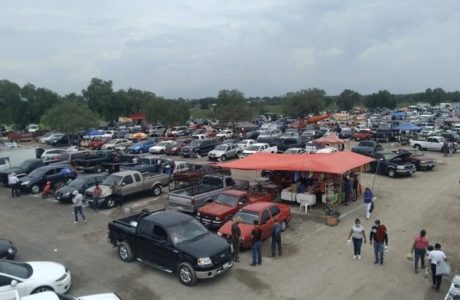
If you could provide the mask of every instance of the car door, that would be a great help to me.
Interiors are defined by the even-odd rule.
[[[274,221],[271,216],[268,209],[265,209],[261,212],[260,217],[260,227],[262,231],[262,239],[264,240],[271,236],[272,228]]]
[[[122,194],[123,196],[132,194],[134,189],[134,180],[132,176],[130,175],[126,175],[122,180],[120,186],[121,184]]]
[[[6,274],[0,274],[0,294],[11,291],[16,290],[17,290],[20,296],[25,296],[29,294],[30,294],[30,292],[26,285],[23,282],[23,281],[17,278],[10,276]],[[11,284],[13,280],[16,280],[17,282],[16,286],[12,287]]]
[[[229,154],[226,156],[231,157],[236,157],[237,153],[237,147],[239,147],[235,144],[231,144],[230,146],[229,144]]]

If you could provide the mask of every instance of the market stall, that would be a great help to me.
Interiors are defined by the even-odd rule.
[[[344,184],[349,184],[348,180],[353,180],[353,178],[358,172],[365,171],[366,166],[375,159],[348,151],[323,154],[303,154],[295,155],[263,153],[257,153],[240,160],[217,164],[217,166],[228,169],[245,170],[252,170],[269,171],[261,173],[268,177],[267,184],[278,185],[280,192],[280,197],[282,200],[295,202],[302,204],[302,202],[312,205],[322,202],[335,205],[344,200],[344,193],[345,189]]]

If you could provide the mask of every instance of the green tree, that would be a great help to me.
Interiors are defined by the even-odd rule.
[[[431,99],[430,104],[434,106],[442,102],[446,102],[447,96],[446,92],[441,88],[436,88],[432,91],[432,95]]]
[[[372,110],[386,108],[393,109],[395,108],[397,104],[396,97],[386,90],[381,90],[377,93],[373,93],[373,94],[366,97],[365,103],[366,107]]]
[[[147,103],[145,109],[145,113],[147,121],[151,123],[156,123],[158,122],[168,126],[172,126],[182,124],[190,118],[190,108],[188,104],[184,101],[174,100],[156,99]]]
[[[251,111],[247,103],[243,93],[235,89],[233,90],[223,90],[219,91],[216,103],[214,110],[215,115],[220,121],[227,122],[233,122],[247,120],[251,119]]]
[[[326,101],[325,99],[326,95],[325,91],[317,88],[310,89],[287,93],[284,97],[283,106],[283,112],[286,114],[296,118],[299,117],[305,117],[310,114],[314,114],[318,113],[326,107]]]
[[[337,105],[339,110],[348,111],[349,111],[358,103],[359,103],[361,97],[360,94],[354,91],[349,89],[345,89],[339,96],[337,99]]]
[[[104,121],[113,121],[118,118],[117,111],[118,105],[114,105],[114,94],[112,86],[112,81],[105,81],[101,79],[96,78],[92,78],[90,84],[87,89],[82,91],[83,97],[87,102],[90,109],[98,114],[103,117]]]
[[[85,130],[96,127],[99,121],[99,116],[88,108],[87,106],[74,101],[65,101],[50,109],[41,119],[41,123],[47,127],[67,134],[74,134],[81,130]]]
[[[27,107],[29,123],[39,123],[41,118],[46,112],[48,110],[55,105],[60,101],[60,96],[56,93],[52,91],[45,88],[37,88],[30,83],[21,88],[21,99],[27,102]]]
[[[11,82],[7,80],[0,80],[0,107],[3,109],[0,109],[0,123],[9,124],[14,124],[16,129],[23,129],[29,123],[28,110],[28,106],[26,101],[21,98],[21,88],[15,83]]]
[[[125,104],[126,108],[126,112],[124,113],[129,114],[139,112],[143,110],[149,102],[150,102],[157,99],[157,97],[154,93],[130,88],[127,92],[127,101]]]

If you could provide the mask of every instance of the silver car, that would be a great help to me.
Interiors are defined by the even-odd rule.
[[[234,158],[238,157],[240,150],[238,145],[236,144],[222,144],[217,146],[216,146],[214,150],[210,151],[208,154],[208,159],[211,160],[219,160],[224,161],[230,158]]]

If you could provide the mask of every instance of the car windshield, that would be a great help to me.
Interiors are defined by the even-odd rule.
[[[387,161],[392,159],[396,157],[397,156],[399,155],[392,153],[387,153],[383,155],[385,159],[386,161],[387,159]]]
[[[182,144],[176,141],[174,142],[173,142],[167,146],[173,147],[176,147],[181,145]]]
[[[258,151],[259,150],[259,146],[250,145],[252,146],[248,146],[247,149],[247,150],[252,151]]]
[[[0,263],[0,273],[3,273],[8,274],[12,276],[24,279],[28,278],[32,275],[33,271],[31,266],[29,264],[25,263],[14,262],[6,260],[1,260]]]
[[[115,175],[111,175],[105,179],[102,183],[102,185],[107,186],[111,186],[115,183],[120,183],[122,179],[122,176]]]
[[[86,178],[81,178],[79,177],[75,179],[68,184],[68,186],[78,188],[84,185],[87,180]]]
[[[190,143],[190,147],[196,147],[200,146],[201,142],[199,141],[193,141]]]
[[[227,148],[227,146],[221,145],[218,146],[214,149],[220,151],[225,151]]]
[[[167,141],[162,141],[158,143],[157,146],[165,146],[169,144],[171,142]]]
[[[254,222],[254,220],[258,220],[258,213],[254,211],[244,210],[242,210],[236,214],[234,220],[236,217],[240,217],[242,221],[240,222],[247,224],[253,224]]]
[[[144,158],[139,158],[138,161],[139,164],[143,164],[150,165],[150,159]]]
[[[219,194],[216,199],[215,202],[226,206],[232,207],[236,207],[238,203],[238,197],[237,197],[230,195],[223,194]]]
[[[39,169],[37,169],[33,171],[27,176],[32,177],[36,178],[41,177],[46,173],[47,169],[37,168]]]
[[[189,241],[197,239],[206,234],[208,234],[208,230],[198,221],[194,219],[191,219],[187,221],[180,223],[169,228],[167,230],[174,244],[178,244]]]

